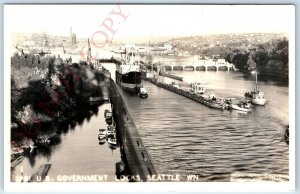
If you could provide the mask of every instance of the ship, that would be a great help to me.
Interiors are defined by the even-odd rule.
[[[121,57],[123,53],[125,55],[124,60],[122,56],[122,59],[121,64],[117,65],[116,74],[116,81],[123,89],[131,94],[138,94],[142,85],[141,86],[142,78],[142,74],[140,68],[140,64],[138,60],[137,61],[138,54],[134,48],[135,47],[131,47],[129,48],[125,47],[125,48],[124,52],[121,52]]]
[[[255,73],[256,80],[255,81],[255,86],[254,91],[247,92],[245,93],[245,97],[250,98],[252,103],[256,105],[263,105],[261,106],[265,105],[266,101],[265,96],[264,98],[264,94],[263,92],[258,90],[257,73],[257,71],[252,72]]]

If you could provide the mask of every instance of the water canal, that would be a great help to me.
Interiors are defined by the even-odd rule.
[[[231,175],[238,173],[265,175],[289,175],[289,147],[282,139],[285,129],[288,124],[288,117],[289,113],[288,106],[288,85],[281,82],[264,80],[260,79],[259,86],[268,101],[267,105],[260,107],[255,107],[252,113],[246,114],[234,111],[223,111],[212,109],[159,87],[148,82],[144,82],[144,86],[147,90],[149,95],[148,99],[141,99],[123,92],[130,113],[138,128],[145,145],[152,158],[158,174],[198,175],[200,181],[230,181]],[[213,93],[220,97],[241,97],[246,90],[253,89],[254,77],[238,72],[221,71],[217,72],[183,71],[175,71],[171,73],[184,77],[184,82],[176,81],[179,87],[186,87],[189,82],[207,80],[207,93]],[[169,83],[175,80],[160,77],[164,82]]]
[[[121,161],[120,151],[119,147],[112,147],[106,142],[103,144],[99,144],[98,137],[100,127],[104,130],[107,126],[104,117],[104,110],[109,108],[110,104],[107,103],[99,106],[97,111],[91,115],[91,117],[85,118],[83,122],[76,122],[75,126],[70,126],[66,132],[60,135],[61,141],[58,145],[48,147],[47,149],[34,149],[32,153],[25,158],[12,172],[12,181],[22,181],[17,178],[23,173],[24,177],[34,174],[42,164],[51,164],[51,167],[47,175],[53,180],[50,181],[79,182],[89,182],[87,175],[88,176],[97,175],[97,178],[92,181],[115,181],[116,163]]]

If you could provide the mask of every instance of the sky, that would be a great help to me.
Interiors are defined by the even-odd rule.
[[[139,36],[182,36],[233,33],[250,33],[254,32],[287,33],[292,29],[294,18],[294,7],[290,5],[118,5],[17,5],[5,5],[4,10],[4,29],[8,29],[12,32],[31,32],[40,33],[45,32],[49,34],[56,35],[69,36],[71,27],[73,32],[79,37],[85,38],[90,37],[101,39],[112,38],[121,38]]]

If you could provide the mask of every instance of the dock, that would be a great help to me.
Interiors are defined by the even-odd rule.
[[[203,96],[198,95],[194,93],[192,93],[188,91],[183,90],[172,85],[157,81],[156,79],[150,78],[143,78],[146,80],[156,85],[157,86],[165,89],[180,95],[188,98],[201,104],[208,106],[208,107],[223,110],[225,110],[226,106],[226,104],[222,101],[214,101],[210,99]]]
[[[118,135],[119,133],[121,150],[125,155],[125,164],[127,164],[130,170],[130,175],[133,177],[140,177],[140,181],[147,181],[148,176],[156,175],[156,171],[153,164],[150,156],[148,153],[138,132],[138,130],[130,115],[128,111],[125,103],[114,81],[112,79],[110,88],[111,92],[111,96],[110,98],[114,108],[113,109],[114,118],[116,122],[117,130]]]

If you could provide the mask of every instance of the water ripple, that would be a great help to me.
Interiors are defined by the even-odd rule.
[[[199,175],[202,181],[230,181],[231,174],[236,172],[266,174],[267,173],[278,173],[288,175],[288,160],[289,152],[288,147],[285,143],[280,141],[284,128],[282,117],[286,119],[285,115],[280,115],[280,111],[284,114],[289,111],[278,109],[278,106],[274,106],[271,97],[275,91],[276,97],[276,101],[282,105],[281,107],[287,107],[288,99],[288,94],[280,91],[287,88],[269,85],[267,87],[262,84],[265,94],[271,102],[266,107],[255,107],[252,114],[240,114],[234,111],[233,112],[216,110],[206,107],[191,100],[160,88],[146,81],[143,86],[147,88],[149,95],[148,99],[143,99],[133,96],[126,96],[125,100],[128,105],[129,111],[134,121],[139,128],[139,132],[147,149],[151,156],[158,173],[166,173],[192,174]],[[243,77],[239,76],[230,79],[227,74],[224,77],[229,80],[218,82],[218,88],[230,88],[232,93],[227,94],[232,96],[241,93],[239,87],[232,87],[232,85],[245,85],[250,87],[251,82],[247,81],[242,81]],[[217,75],[223,77],[220,71]],[[210,84],[213,87],[217,85]]]

